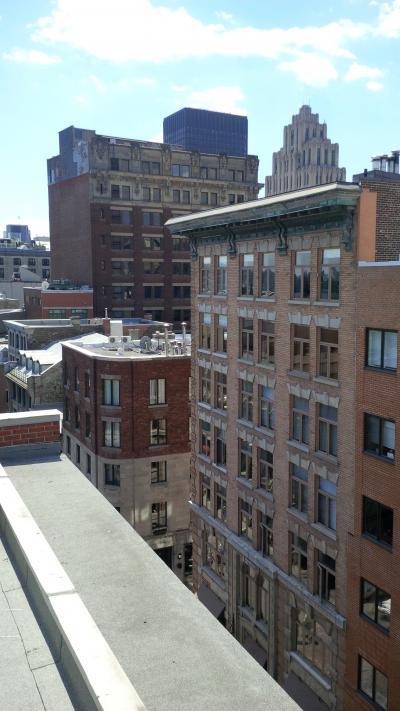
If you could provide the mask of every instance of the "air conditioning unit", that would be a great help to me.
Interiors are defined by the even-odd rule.
[[[114,343],[116,342],[116,338],[114,336],[110,336],[109,339],[109,343]]]
[[[122,343],[128,343],[130,340],[129,336],[122,336]]]

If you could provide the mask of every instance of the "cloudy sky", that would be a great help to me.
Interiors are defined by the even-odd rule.
[[[348,169],[348,178],[370,165],[370,155],[400,147],[400,0],[343,0],[273,1],[151,0],[0,0],[0,72],[1,104],[0,233],[9,222],[21,221],[31,225],[33,234],[48,234],[46,159],[58,152],[58,131],[72,124],[106,134],[146,140],[162,140],[162,118],[185,105],[249,115],[249,151],[260,156],[260,182],[270,172],[272,152],[282,146],[282,128],[303,103],[309,103],[328,125],[328,136],[340,144],[340,164]]]

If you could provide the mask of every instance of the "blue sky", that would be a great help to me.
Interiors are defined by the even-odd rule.
[[[266,1],[154,0],[45,0],[0,0],[0,65],[2,158],[0,172],[0,232],[7,223],[19,221],[30,224],[33,234],[48,234],[46,159],[58,152],[58,131],[72,124],[107,134],[147,140],[161,140],[163,117],[186,105],[247,114],[249,118],[249,151],[260,156],[260,183],[270,171],[272,152],[282,146],[282,128],[305,102],[327,122],[329,138],[340,143],[340,165],[347,167],[347,178],[369,166],[371,155],[400,147],[399,115],[400,103],[400,0],[344,0],[299,2],[295,0]]]

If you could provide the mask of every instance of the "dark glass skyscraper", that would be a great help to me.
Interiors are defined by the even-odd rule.
[[[179,145],[188,150],[214,154],[223,153],[234,156],[247,156],[248,150],[248,117],[193,108],[184,108],[166,117],[163,122],[163,137],[164,143]]]

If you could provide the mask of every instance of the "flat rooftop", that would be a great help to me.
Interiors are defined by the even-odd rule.
[[[125,343],[118,339],[113,343],[105,337],[102,343],[90,343],[88,338],[86,344],[83,339],[70,340],[62,342],[62,344],[72,349],[97,359],[114,360],[138,360],[161,359],[181,357],[190,357],[191,353],[191,334],[186,334],[185,346],[181,334],[175,334],[175,337],[169,341],[168,353],[166,353],[164,345],[164,339],[160,334],[160,338],[153,337],[144,337],[144,340],[129,340]]]
[[[0,573],[6,582],[0,617],[7,625],[0,646],[0,707],[7,711],[55,711],[103,709],[109,711],[132,711],[143,708],[153,711],[275,711],[293,711],[299,708],[275,682],[205,608],[85,477],[66,457],[58,455],[53,444],[47,448],[28,446],[0,448],[0,528],[2,544],[8,549],[0,559]],[[56,665],[49,654],[61,634],[60,654]],[[41,676],[37,687],[43,706],[36,705],[34,683]],[[41,622],[41,633],[35,625],[32,609]],[[14,569],[25,581],[23,591]],[[21,636],[24,614],[27,621]],[[31,640],[26,649],[24,639]]]

